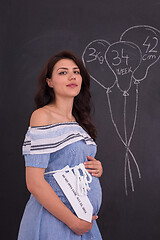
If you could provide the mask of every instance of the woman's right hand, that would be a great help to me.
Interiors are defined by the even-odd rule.
[[[70,229],[78,235],[82,235],[92,229],[93,221],[94,220],[95,220],[99,217],[95,215],[92,217],[92,221],[91,223],[81,219],[77,218],[77,220],[73,226],[70,226]]]

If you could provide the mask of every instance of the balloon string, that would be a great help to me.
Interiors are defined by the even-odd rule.
[[[128,195],[127,190],[127,166],[128,168],[130,179],[131,184],[132,188],[132,191],[134,191],[134,187],[132,174],[128,152],[129,152],[136,166],[137,171],[140,179],[141,177],[141,176],[138,164],[132,152],[129,147],[132,139],[135,128],[137,116],[138,100],[138,83],[136,86],[136,101],[135,112],[134,121],[130,137],[128,142],[127,136],[126,123],[126,96],[123,97],[125,97],[124,104],[124,126],[125,138],[125,142],[122,137],[114,120],[112,110],[109,94],[110,93],[110,89],[108,88],[106,92],[108,101],[109,109],[112,122],[119,137],[122,142],[125,146],[126,147],[125,162],[124,176],[125,184],[125,189],[126,195]]]
[[[127,186],[127,166],[128,168],[129,174],[131,185],[132,191],[134,191],[134,186],[133,181],[132,172],[130,164],[130,161],[128,153],[129,146],[128,141],[127,134],[127,130],[126,115],[127,109],[126,111],[127,103],[127,95],[123,95],[124,97],[124,126],[125,140],[127,148],[126,147],[125,162],[125,170],[124,168],[125,173],[124,173],[125,189],[126,195],[128,195]]]
[[[136,97],[135,110],[135,114],[133,126],[131,134],[128,142],[128,146],[130,146],[130,145],[133,135],[135,128],[137,117],[138,103],[138,93],[139,95],[138,88],[138,84],[136,84]],[[136,165],[139,178],[141,178],[141,175],[139,167],[136,161],[134,161],[135,165]]]
[[[129,167],[130,164],[129,163],[128,148],[130,146],[126,145],[128,144],[127,133],[126,118],[126,106],[127,102],[126,104],[127,98],[126,100],[126,95],[122,95],[124,96],[124,109],[123,113],[124,119],[124,126],[125,142],[126,146],[125,161],[125,165],[124,172],[125,170],[124,175],[125,187],[125,191],[126,195],[128,195],[127,186],[127,166]],[[130,180],[132,183],[132,174],[130,172],[129,176],[130,176]],[[130,170],[132,169],[128,169],[128,171],[131,172]]]
[[[124,96],[124,130],[125,136],[125,140],[126,146],[128,142],[127,137],[127,130],[126,127],[127,129],[126,122],[126,103],[127,99],[126,101],[126,96]]]
[[[128,154],[128,153],[126,150],[125,161],[124,175],[125,187],[125,191],[126,195],[128,195],[127,186],[127,166],[128,168],[129,174],[131,185],[132,191],[134,191],[134,186],[132,173],[131,169],[130,162]]]

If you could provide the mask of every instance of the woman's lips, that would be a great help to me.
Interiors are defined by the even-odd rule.
[[[78,86],[77,84],[68,84],[67,87],[69,87],[74,88]]]

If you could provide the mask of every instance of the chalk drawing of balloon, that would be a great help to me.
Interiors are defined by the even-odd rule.
[[[141,51],[138,46],[131,42],[124,41],[121,41],[114,43],[109,46],[105,54],[105,60],[108,65],[113,72],[116,78],[117,86],[124,96],[128,95],[128,92],[131,87],[133,78],[133,75],[136,70],[140,65],[142,56]]]
[[[121,41],[128,41],[132,42],[138,46],[141,50],[142,54],[142,60],[141,64],[134,73],[134,76],[135,80],[140,81],[144,80],[146,78],[149,68],[159,60],[160,56],[160,31],[153,27],[144,25],[139,25],[141,26],[134,26],[128,29],[121,35],[120,40]]]
[[[104,56],[107,49],[110,45],[106,40],[99,39],[91,42],[87,45],[82,55],[82,60],[84,64],[88,70],[90,74],[90,77],[95,81],[102,87],[105,89],[108,89],[108,87],[112,88],[113,87],[115,83],[115,79],[113,75],[105,61]]]

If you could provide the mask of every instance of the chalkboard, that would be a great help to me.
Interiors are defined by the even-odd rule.
[[[92,100],[94,108],[93,119],[98,131],[97,143],[98,147],[97,158],[102,161],[104,172],[100,180],[103,191],[103,202],[99,215],[98,224],[104,240],[155,240],[160,239],[160,192],[159,188],[160,178],[160,89],[160,26],[159,22],[160,0],[151,1],[137,0],[133,1],[127,0],[120,1],[116,0],[89,1],[57,1],[49,0],[43,1],[39,0],[31,1],[18,0],[12,1],[1,1],[1,19],[0,23],[1,35],[0,46],[1,50],[0,63],[1,78],[0,85],[0,100],[1,116],[0,120],[1,132],[1,196],[2,230],[1,235],[3,239],[16,239],[20,221],[29,195],[25,185],[25,173],[24,162],[21,152],[21,147],[29,122],[30,115],[34,108],[33,100],[36,87],[36,82],[39,72],[46,61],[51,55],[63,49],[72,50],[81,58],[89,71],[91,78],[91,86]]]

